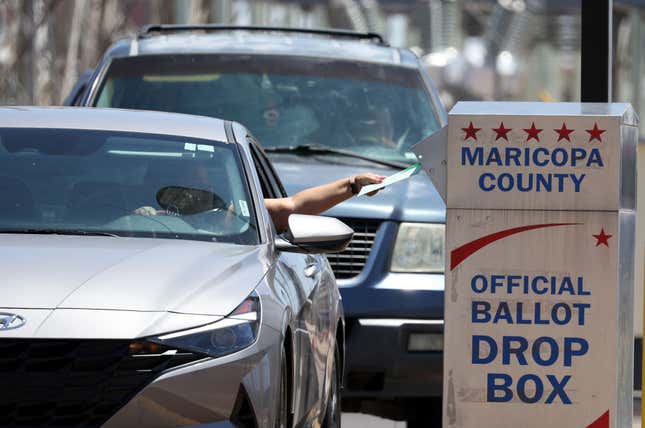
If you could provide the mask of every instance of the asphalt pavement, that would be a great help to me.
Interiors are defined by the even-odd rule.
[[[342,413],[342,426],[345,428],[406,428],[406,423],[393,421],[373,416],[356,413]]]
[[[406,422],[401,422],[393,421],[376,417],[369,415],[354,413],[343,413],[342,418],[342,426],[345,428],[406,428]],[[634,397],[634,415],[633,428],[641,428],[641,419],[640,415],[641,403],[640,392],[639,395]]]

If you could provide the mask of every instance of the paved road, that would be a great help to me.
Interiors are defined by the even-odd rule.
[[[352,413],[343,413],[342,420],[342,426],[345,428],[406,428],[406,423],[393,421],[375,417],[374,416]],[[633,428],[641,428],[641,419],[640,417],[641,401],[640,397],[634,397],[634,417]]]
[[[388,420],[368,415],[353,413],[343,413],[342,418],[342,426],[345,428],[406,428],[406,423],[393,421]]]

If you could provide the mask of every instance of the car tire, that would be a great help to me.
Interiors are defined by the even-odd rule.
[[[339,369],[341,365],[340,353],[337,346],[335,350],[334,360],[331,372],[331,379],[332,383],[330,387],[330,392],[327,401],[325,416],[322,426],[324,428],[341,428],[341,393],[342,385],[341,372]]]
[[[289,396],[288,373],[288,367],[286,353],[284,344],[281,349],[280,374],[280,381],[278,395],[277,412],[274,426],[277,428],[289,428]]]

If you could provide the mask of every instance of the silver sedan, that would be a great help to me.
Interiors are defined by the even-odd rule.
[[[4,391],[0,406],[0,427],[91,426],[120,427],[177,427],[181,426],[242,427],[340,426],[339,396],[343,366],[344,325],[342,307],[333,274],[322,252],[340,251],[351,240],[352,230],[333,218],[291,215],[287,232],[278,236],[262,199],[285,196],[279,180],[260,148],[241,125],[216,119],[175,114],[118,110],[47,108],[0,108],[0,295],[0,390]]]

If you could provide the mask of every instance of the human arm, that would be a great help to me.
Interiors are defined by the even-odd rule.
[[[265,199],[265,204],[271,216],[276,228],[280,232],[288,229],[288,219],[290,214],[319,214],[348,199],[355,195],[352,191],[351,181],[352,177],[342,179],[326,184],[306,189],[290,197],[273,199]],[[356,191],[360,191],[364,185],[380,183],[385,177],[376,174],[368,173],[353,176]],[[371,197],[379,191],[377,191],[369,193]]]

